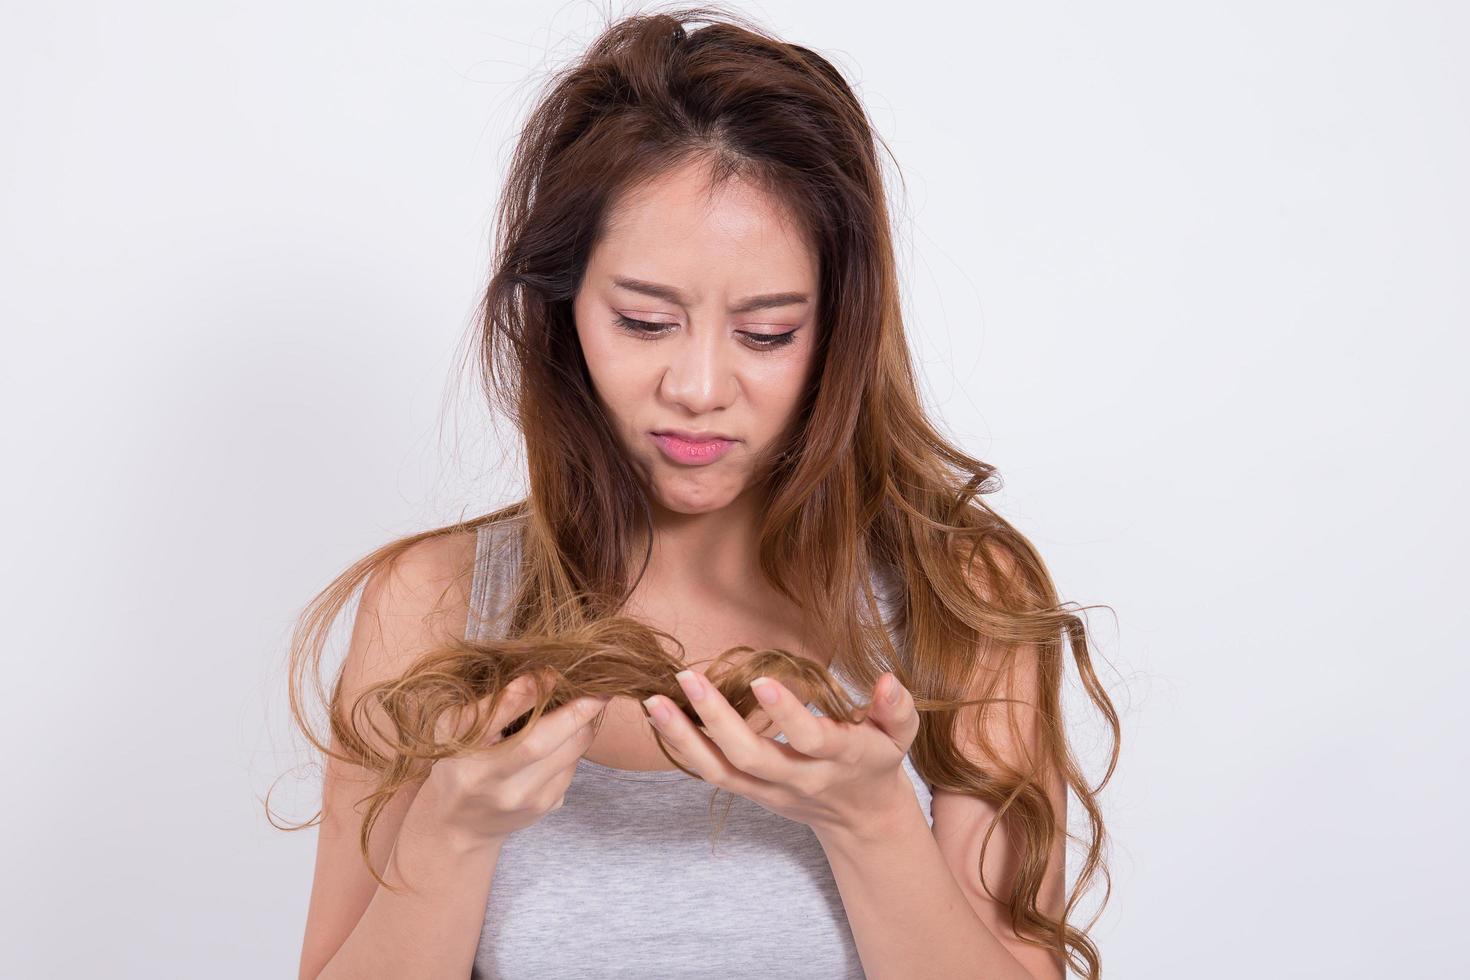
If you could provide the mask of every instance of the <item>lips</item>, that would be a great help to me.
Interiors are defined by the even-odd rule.
[[[736,440],[707,434],[694,438],[687,438],[678,430],[665,430],[649,433],[667,458],[673,462],[686,465],[704,465],[718,460],[734,445]]]
[[[672,436],[684,441],[694,443],[717,440],[734,441],[733,438],[722,433],[709,431],[703,432],[696,432],[678,429],[666,429],[662,430],[656,430],[651,434]]]

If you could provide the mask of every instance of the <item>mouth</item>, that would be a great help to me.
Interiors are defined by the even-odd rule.
[[[722,441],[737,441],[732,437],[722,433],[709,430],[698,432],[673,428],[668,428],[660,430],[655,430],[650,434],[671,436],[687,442]]]
[[[662,430],[649,433],[669,461],[685,465],[706,465],[719,459],[738,441],[715,433],[696,434],[678,430]]]

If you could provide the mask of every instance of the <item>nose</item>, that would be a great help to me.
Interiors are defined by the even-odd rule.
[[[690,415],[703,415],[727,406],[734,400],[737,384],[731,359],[730,342],[722,333],[721,329],[704,324],[681,331],[671,343],[661,346],[668,354],[660,385],[660,394],[665,400],[683,407]]]

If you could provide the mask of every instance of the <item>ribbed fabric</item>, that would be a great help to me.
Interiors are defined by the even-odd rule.
[[[678,770],[634,772],[602,765],[581,758],[562,807],[506,839],[499,854],[471,980],[571,980],[618,977],[846,980],[865,977],[822,845],[808,826],[777,815],[738,795],[721,792],[711,813],[713,787]],[[512,519],[479,530],[467,637],[501,636],[519,561],[520,521]],[[931,827],[930,790],[906,756],[902,764]],[[891,622],[892,578],[873,579],[885,623]],[[859,704],[869,700],[839,669],[833,673]],[[723,825],[712,843],[710,834],[723,813]]]

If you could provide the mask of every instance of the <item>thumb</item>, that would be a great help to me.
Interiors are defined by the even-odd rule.
[[[906,749],[919,730],[919,718],[911,695],[891,671],[883,674],[876,683],[870,709],[870,716],[886,733]]]

